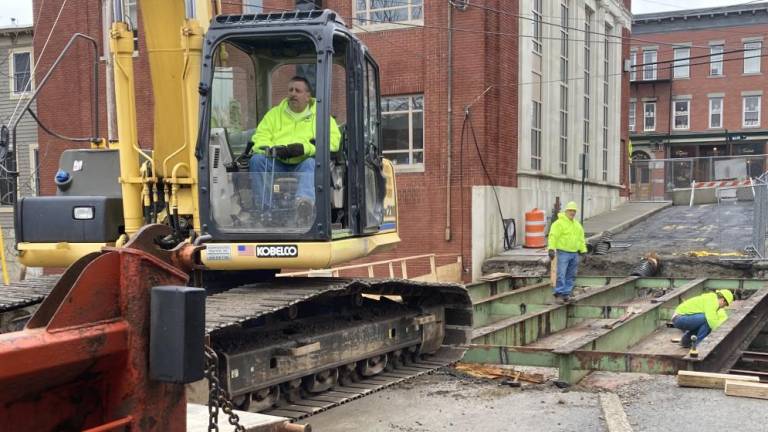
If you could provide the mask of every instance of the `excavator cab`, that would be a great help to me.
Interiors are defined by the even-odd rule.
[[[204,46],[201,82],[201,125],[197,149],[199,153],[201,224],[215,241],[292,241],[313,240],[326,241],[345,236],[358,236],[378,232],[384,225],[386,183],[382,168],[378,67],[365,48],[330,10],[290,14],[292,19],[286,22],[279,14],[217,17],[208,30]],[[254,133],[269,110],[280,105],[287,95],[288,85],[295,76],[308,81],[312,98],[309,109],[315,110],[315,154],[299,164],[284,164],[268,149],[257,153],[253,139]]]

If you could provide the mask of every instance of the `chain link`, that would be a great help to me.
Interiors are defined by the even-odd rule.
[[[205,350],[206,367],[205,368],[205,375],[209,382],[209,398],[208,402],[209,418],[208,432],[219,432],[218,417],[220,408],[228,417],[228,422],[233,426],[235,432],[246,432],[246,429],[240,423],[239,416],[234,412],[234,408],[232,402],[221,387],[217,374],[218,368],[218,356],[214,350],[210,347],[206,345]]]

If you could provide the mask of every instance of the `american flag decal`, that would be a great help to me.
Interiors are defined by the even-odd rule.
[[[255,251],[253,246],[251,245],[238,245],[237,248],[237,255],[240,256],[255,256]]]

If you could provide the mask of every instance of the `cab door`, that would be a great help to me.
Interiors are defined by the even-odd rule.
[[[385,180],[383,174],[381,144],[381,120],[379,86],[379,72],[378,67],[371,57],[366,53],[363,64],[363,145],[361,157],[363,168],[363,196],[361,225],[364,233],[378,232],[383,221],[384,215]]]

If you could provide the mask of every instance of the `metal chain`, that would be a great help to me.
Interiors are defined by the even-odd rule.
[[[240,423],[239,417],[234,411],[234,406],[221,387],[217,374],[218,368],[218,355],[210,346],[205,346],[205,358],[206,362],[205,371],[205,375],[209,382],[209,398],[208,402],[209,418],[208,432],[219,432],[218,418],[219,408],[228,416],[228,422],[233,426],[235,432],[246,432],[246,429]]]

